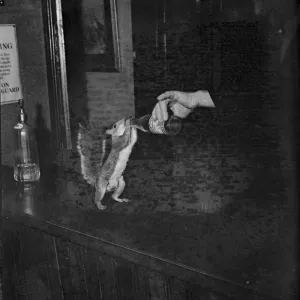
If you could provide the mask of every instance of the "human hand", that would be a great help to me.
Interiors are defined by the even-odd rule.
[[[167,109],[168,105],[176,117],[177,116],[181,118],[185,118],[197,107],[205,106],[214,107],[213,103],[208,92],[206,91],[189,92],[173,91],[168,91],[158,96],[158,102],[155,106],[152,112],[152,117],[154,120],[165,121],[169,118]]]

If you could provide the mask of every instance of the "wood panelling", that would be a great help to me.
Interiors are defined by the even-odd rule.
[[[56,259],[56,250],[53,237],[41,234],[37,231],[24,227],[8,227],[12,225],[4,222],[4,251],[5,262],[4,265],[4,282],[3,291],[4,299],[62,299],[60,279],[58,267]]]
[[[99,269],[99,262],[98,264],[99,257],[96,251],[90,250],[92,249],[82,248],[81,251],[82,255],[82,259],[84,263],[85,276],[88,294],[89,299],[103,299],[104,282],[103,273],[103,269]]]
[[[123,258],[118,253],[117,248],[122,253],[121,247],[116,247],[115,251],[92,250],[89,246],[69,240],[66,235],[52,235],[39,230],[25,226],[21,223],[16,223],[10,219],[4,218],[4,254],[5,258],[4,275],[4,299],[26,299],[35,300],[51,299],[55,300],[64,299],[125,299],[148,300],[223,299],[269,299],[268,297],[254,294],[246,290],[236,293],[237,286],[232,285],[232,293],[229,288],[222,291],[217,283],[208,285],[204,279],[185,280],[179,276],[170,274],[167,263],[163,264],[158,260],[149,264],[151,257],[144,257],[142,265]],[[135,252],[131,251],[131,257],[138,256]],[[182,273],[191,272],[183,268]],[[77,233],[79,239],[81,234]]]
[[[135,275],[133,278],[135,288],[136,298],[139,299],[149,299],[150,293],[149,288],[149,284],[147,276],[147,271],[145,267],[135,265],[134,269],[134,273]]]
[[[168,282],[167,277],[160,273],[149,270],[147,270],[147,276],[149,287],[149,298],[154,300],[165,299],[170,299],[168,296]]]
[[[17,282],[17,273],[15,267],[15,263],[14,246],[13,239],[14,235],[13,233],[7,234],[3,230],[2,234],[3,240],[2,238],[3,244],[3,255],[5,258],[3,261],[3,287],[2,285],[3,297],[5,299],[17,299],[17,296],[19,292],[18,286],[19,285],[13,284]]]

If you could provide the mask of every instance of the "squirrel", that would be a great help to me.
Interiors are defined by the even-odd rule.
[[[136,127],[132,126],[132,118],[125,118],[116,122],[108,129],[100,131],[95,128],[86,128],[80,123],[77,138],[77,148],[80,155],[81,168],[81,172],[85,180],[91,185],[95,187],[95,203],[100,211],[107,208],[102,204],[102,200],[107,192],[113,192],[112,197],[115,201],[122,202],[128,202],[129,200],[125,198],[119,198],[125,188],[125,182],[123,175],[133,148],[137,140],[137,131]],[[109,142],[112,144],[109,150]]]

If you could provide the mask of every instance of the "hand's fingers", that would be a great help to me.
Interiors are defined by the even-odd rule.
[[[161,101],[157,103],[158,111],[158,120],[162,121],[166,121],[168,118],[167,105],[168,107],[168,100],[164,100],[166,101]]]
[[[192,93],[187,93],[176,91],[168,91],[158,96],[157,100],[162,101],[168,99],[171,101],[176,101],[186,107],[190,107],[192,105],[190,95]]]
[[[155,121],[157,118],[157,104],[156,104],[152,111],[152,117]]]
[[[170,108],[175,116],[177,116],[181,118],[186,118],[192,111],[192,110],[187,108],[179,103],[171,103]]]
[[[177,96],[174,95],[176,95],[176,91],[168,91],[166,92],[165,92],[157,97],[157,100],[160,101],[168,99],[173,99]]]
[[[171,102],[169,105],[170,109],[173,113],[174,114],[176,110],[176,104],[175,106],[176,102]]]
[[[156,120],[162,121],[163,119],[163,117],[161,109],[159,105],[159,103],[157,103],[154,108],[152,113],[152,117],[155,121]]]
[[[154,120],[165,121],[168,119],[168,114],[167,107],[170,100],[171,99],[166,99],[168,100],[158,102],[155,106],[152,112],[152,117]]]
[[[160,103],[157,103],[155,109],[156,120],[160,120],[159,121],[163,120],[163,116],[160,105],[158,104]]]

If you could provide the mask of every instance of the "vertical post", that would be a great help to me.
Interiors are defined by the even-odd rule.
[[[159,5],[157,1],[155,2],[156,10],[155,27],[155,50],[156,58],[158,58],[159,52],[158,47],[159,49]]]
[[[47,63],[48,81],[50,100],[52,131],[54,135],[54,147],[58,150],[70,150],[72,147],[71,140],[70,127],[69,104],[67,88],[66,66],[65,61],[64,38],[62,18],[62,13],[61,0],[50,1],[52,0],[46,0],[42,2],[42,6],[45,36],[46,58]]]
[[[164,62],[164,76],[165,82],[167,79],[167,29],[167,16],[166,12],[167,8],[167,0],[163,0],[163,29],[163,44]]]
[[[156,20],[156,41],[155,39],[156,47],[156,51],[157,57],[156,57],[159,63],[159,70],[156,70],[159,72],[160,82],[161,83],[165,82],[167,77],[167,33],[166,29],[167,19],[167,0],[156,0],[157,13]]]
[[[195,0],[196,6],[196,14],[200,14],[201,12],[201,0]]]

